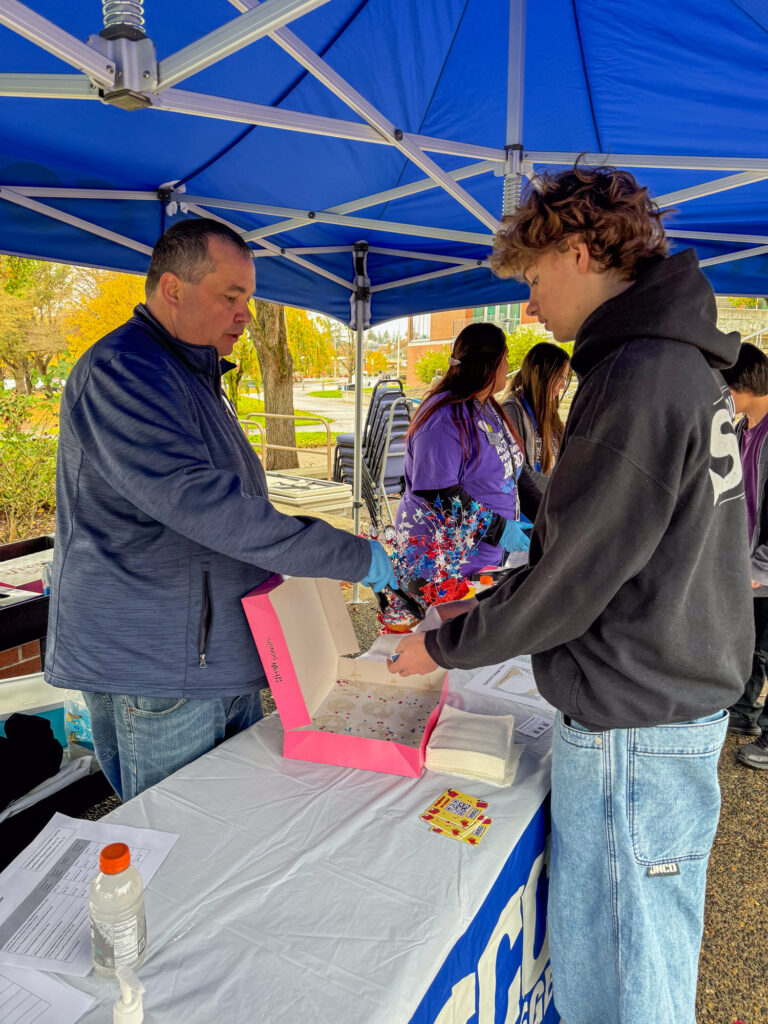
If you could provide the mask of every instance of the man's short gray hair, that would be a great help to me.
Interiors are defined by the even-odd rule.
[[[252,259],[251,250],[237,233],[225,225],[208,218],[180,221],[169,228],[155,244],[146,279],[146,292],[149,297],[156,289],[162,274],[172,272],[185,282],[196,284],[215,268],[208,250],[208,238],[214,236],[227,241],[241,252],[245,258]]]

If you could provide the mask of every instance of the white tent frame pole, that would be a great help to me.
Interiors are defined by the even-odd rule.
[[[261,242],[262,247],[267,251],[253,253],[253,257],[268,256],[275,256],[283,258],[300,266],[351,291],[353,287],[349,282],[309,261],[288,252],[269,242]],[[188,210],[198,216],[215,220],[229,227],[242,237],[243,233],[242,227],[227,220],[207,210],[195,203],[187,201],[186,203]],[[346,249],[351,252],[351,245]]]
[[[116,233],[78,217],[68,214],[53,207],[43,204],[19,194],[5,186],[0,186],[0,198],[52,219],[56,220],[149,256],[152,252],[152,247],[123,235]]]
[[[355,374],[355,415],[353,461],[353,531],[356,537],[360,532],[360,514],[362,502],[362,487],[363,397],[362,393],[363,385],[364,320],[365,304],[360,299],[356,299],[356,351]],[[353,587],[352,604],[359,603],[359,584],[355,583]]]
[[[462,265],[466,268],[473,268],[481,265],[486,261],[479,259],[475,259],[405,250],[399,250],[370,246],[368,252],[373,253],[448,264]],[[345,245],[338,246],[294,247],[286,247],[285,251],[294,255],[329,254],[349,252],[351,246]]]
[[[87,99],[96,100],[100,99],[97,87],[86,75],[66,73],[62,74],[52,74],[0,73],[0,96],[7,97],[59,99]]]
[[[507,88],[506,155],[501,209],[503,217],[511,215],[519,208],[521,195],[523,163],[522,159],[523,143],[525,44],[526,9],[525,0],[509,0]]]
[[[405,287],[426,281],[444,277],[460,273],[467,273],[477,269],[481,266],[487,267],[489,265],[486,260],[478,264],[471,266],[454,266],[441,270],[383,283],[371,287],[371,292],[374,293],[398,287]]]
[[[432,178],[425,178],[418,181],[376,193],[330,208],[329,212],[344,214],[367,208],[433,189],[439,186]],[[449,177],[457,181],[491,172],[500,166],[499,161],[491,160],[484,160],[447,172]]]
[[[189,114],[242,123],[319,135],[385,146],[391,146],[391,142],[368,124],[261,105],[249,102],[220,97],[173,88],[153,98],[153,108],[179,113]],[[426,136],[404,133],[404,137],[425,151],[483,161],[503,162],[505,156],[504,150]]]
[[[329,0],[265,0],[259,7],[252,9],[159,62],[157,91],[161,91],[229,56],[295,19],[325,4]]]
[[[111,88],[115,85],[116,71],[114,64],[99,51],[89,46],[16,0],[0,0],[0,25],[3,25],[86,74],[105,88]]]
[[[713,180],[673,192],[652,197],[654,203],[661,207],[672,206],[685,202],[741,187],[764,180],[768,177],[768,170],[764,171],[749,171]]]
[[[506,134],[507,145],[522,144],[524,100],[525,42],[526,18],[526,0],[510,0],[509,7],[508,74]]]
[[[158,202],[157,191],[135,191],[129,190],[74,188],[9,184],[4,187],[18,196],[39,199],[79,199],[145,201]],[[679,229],[667,225],[665,232],[668,237],[692,240],[754,244],[759,245],[768,243],[768,235],[713,232]],[[471,258],[384,247],[370,246],[368,252],[399,257],[475,266],[481,261]],[[309,255],[315,253],[351,252],[351,245],[338,246],[286,247],[284,252],[299,255]],[[255,255],[273,255],[275,247]],[[179,192],[176,199],[183,202],[185,195]],[[328,209],[325,213],[338,212],[340,207]],[[238,233],[243,233],[243,227],[234,226]],[[665,201],[669,197],[661,196],[655,199]],[[249,232],[252,237],[256,232]]]
[[[346,214],[435,188],[438,186],[430,177],[413,183],[366,196],[359,199],[328,208],[323,212],[342,214]],[[258,234],[254,232],[252,237],[257,238],[294,230],[306,226],[311,221],[298,218],[277,223],[259,230]],[[456,180],[492,171],[500,165],[497,161],[480,161],[448,173]]]
[[[704,232],[692,230],[677,230],[673,228],[665,228],[665,234],[670,237],[684,239],[722,242],[768,244],[768,235],[735,234],[711,232]]]
[[[446,241],[455,241],[488,247],[493,243],[493,234],[483,234],[444,229],[422,225],[416,225],[390,221],[380,221],[375,219],[351,217],[317,212],[314,217],[308,219],[310,223],[324,223],[344,227],[353,227],[365,230],[423,238],[433,238]],[[261,231],[247,232],[244,237],[246,241],[261,240],[265,237]],[[201,205],[218,205],[218,200],[205,201],[198,199]],[[239,206],[231,208],[242,208],[243,204]]]
[[[317,79],[386,138],[429,177],[488,228],[494,231],[498,228],[498,220],[442,169],[399,129],[370,104],[348,83],[289,30],[283,29],[271,34],[272,38]]]
[[[430,253],[408,250],[395,249],[386,247],[369,246],[369,253],[381,254],[413,259],[446,263],[449,264],[464,265],[469,268],[483,264],[485,260],[434,253]]]
[[[310,218],[309,213],[288,208],[201,196],[189,195],[183,192],[171,191],[170,196],[182,203],[273,216],[283,216],[287,213],[304,213],[307,223],[318,222],[344,226],[386,230],[399,234],[456,241],[486,246],[491,244],[492,236],[453,231],[447,231],[437,228],[363,218],[352,218],[322,210]],[[12,185],[5,187],[13,190],[17,195],[39,198],[158,201],[157,191],[140,191]],[[441,260],[440,254],[412,254],[407,251],[381,248],[380,252],[411,256],[418,258]],[[239,225],[237,230],[247,242],[256,241],[262,244],[263,235],[258,231],[245,232]],[[291,249],[263,243],[273,251],[281,254],[291,252]],[[469,264],[476,263],[471,257],[462,258],[445,256],[445,262],[463,258]],[[340,250],[347,251],[350,246],[341,246]],[[318,247],[318,251],[327,251],[325,247]]]
[[[701,260],[699,262],[700,267],[714,266],[719,264],[753,257],[768,253],[768,245],[764,245],[755,248],[751,248]]]
[[[306,70],[384,137],[390,144],[398,149],[458,202],[468,210],[482,223],[494,232],[498,226],[498,220],[436,164],[419,146],[385,117],[327,63],[289,29],[281,28],[270,33],[270,37]],[[259,7],[257,0],[237,0],[235,5],[238,9]]]
[[[183,203],[193,203],[215,209],[224,209],[270,216],[301,216],[313,222],[331,224],[344,227],[351,227],[446,240],[453,240],[473,244],[486,246],[490,244],[493,236],[460,231],[447,231],[440,228],[365,218],[357,218],[340,215],[281,207],[236,200],[227,200],[215,197],[191,195],[183,193],[172,193],[172,197]],[[245,232],[243,239],[248,242],[263,237],[255,232]]]
[[[368,246],[364,243],[357,243],[352,247],[353,267],[355,272],[353,289],[355,318],[354,325],[356,334],[355,347],[355,409],[353,459],[353,531],[356,537],[360,532],[360,513],[362,505],[363,435],[363,367],[364,335],[366,316],[366,302],[369,301],[367,270],[367,260]],[[359,583],[354,583],[351,604],[359,604]]]
[[[141,191],[55,187],[16,185],[4,185],[18,194],[30,198],[120,200],[143,201],[158,201],[158,191]]]
[[[610,153],[579,153],[532,151],[524,151],[523,161],[541,165],[565,166],[573,165],[580,156],[583,163],[591,165],[609,164],[629,168],[729,171],[735,172],[768,170],[768,159],[754,157],[733,157],[666,155]]]

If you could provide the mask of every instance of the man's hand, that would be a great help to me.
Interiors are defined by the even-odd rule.
[[[404,676],[430,673],[439,667],[428,654],[425,647],[425,631],[404,636],[396,649],[396,656],[392,659],[387,659],[387,665],[390,672]]]
[[[477,599],[473,597],[434,605],[442,621],[448,620],[468,612],[477,607],[478,603]]]
[[[759,582],[752,579],[751,584],[752,589],[757,589],[762,586],[764,585]]]

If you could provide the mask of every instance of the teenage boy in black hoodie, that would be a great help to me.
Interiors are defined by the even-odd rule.
[[[690,249],[667,258],[660,213],[630,174],[610,168],[580,168],[537,179],[497,236],[493,264],[498,275],[524,277],[531,289],[529,308],[560,342],[575,338],[572,366],[579,379],[559,459],[534,525],[529,563],[470,607],[448,607],[440,629],[403,638],[394,670],[404,675],[436,667],[475,668],[530,651],[539,690],[559,710],[553,731],[551,868],[548,913],[555,1005],[568,1024],[693,1024],[707,862],[720,808],[717,763],[728,722],[727,708],[742,693],[753,645],[750,580],[742,474],[729,394],[718,371],[737,360],[739,336],[717,331],[714,296]]]
[[[739,747],[737,759],[748,766],[768,771],[768,707],[757,703],[765,681],[766,661],[768,657],[768,503],[767,499],[768,480],[768,357],[754,345],[746,343],[741,346],[738,359],[734,366],[723,371],[723,376],[732,394],[736,413],[744,415],[736,429],[742,461],[750,545],[755,637],[752,670],[741,697],[730,708],[729,731],[756,737],[755,742]]]

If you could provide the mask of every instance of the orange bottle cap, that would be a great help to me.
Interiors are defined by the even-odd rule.
[[[479,578],[479,583],[483,585],[491,585],[494,581],[492,575],[481,575]]]
[[[127,868],[131,863],[129,847],[123,843],[114,843],[102,848],[100,855],[100,869],[102,873],[109,874],[119,873]]]

